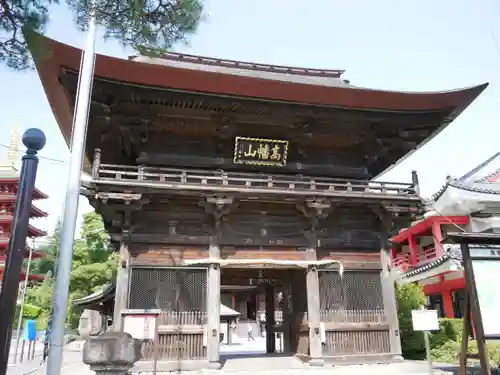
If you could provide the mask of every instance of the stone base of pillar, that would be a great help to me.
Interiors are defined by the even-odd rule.
[[[209,362],[207,368],[207,369],[212,370],[218,370],[222,368],[220,367],[222,367],[220,362]]]
[[[320,358],[311,358],[308,363],[310,367],[323,367],[325,363],[324,359]]]

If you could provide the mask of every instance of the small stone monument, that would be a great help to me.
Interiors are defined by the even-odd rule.
[[[100,334],[104,331],[103,326],[104,328],[104,317],[100,312],[93,310],[85,309],[80,318],[78,328],[78,332],[81,337],[86,339],[90,336],[96,336]]]
[[[128,372],[141,357],[141,341],[133,338],[130,334],[122,332],[108,332],[96,337],[90,337],[84,346],[83,353],[83,362],[89,365],[91,370],[96,372],[96,375],[126,375]]]

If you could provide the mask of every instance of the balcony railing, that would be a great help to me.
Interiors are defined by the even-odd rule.
[[[421,250],[417,253],[417,266],[421,266],[435,260],[437,256],[436,248],[432,247],[427,249]]]
[[[406,272],[411,269],[418,268],[437,259],[438,253],[434,247],[423,250],[420,250],[417,254],[416,258],[417,262],[416,263],[412,263],[410,254],[399,254],[392,259],[392,267],[397,268],[402,272]]]
[[[399,269],[403,273],[408,271],[410,267],[410,259],[409,254],[401,254],[392,259],[392,264],[393,268],[395,268]]]
[[[94,183],[156,188],[174,190],[207,191],[225,193],[233,192],[246,193],[290,195],[363,198],[398,200],[420,202],[415,187],[409,183],[377,182],[358,180],[313,177],[298,175],[266,174],[203,170],[189,170],[144,166],[131,166],[104,164],[94,164],[92,172],[92,179]]]

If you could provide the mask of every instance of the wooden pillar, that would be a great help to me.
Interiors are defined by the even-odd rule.
[[[441,224],[439,223],[434,223],[432,226],[432,232],[436,257],[436,258],[440,257],[444,255],[444,251],[442,243],[443,237],[442,233]]]
[[[307,269],[306,273],[307,305],[309,332],[309,351],[310,359],[309,364],[312,366],[323,366],[324,362],[322,354],[322,347],[320,331],[320,309],[319,286],[319,278],[318,271],[316,266],[312,266]],[[313,223],[309,235],[308,234],[309,245],[306,251],[306,260],[313,261],[317,260],[317,241],[315,229],[317,219],[313,218]]]
[[[283,301],[282,305],[283,315],[283,324],[282,322],[283,330],[283,353],[288,353],[292,352],[291,327],[291,319],[292,307],[290,303],[290,298],[291,300],[290,293],[290,280],[287,278],[284,282],[283,293],[282,291]]]
[[[130,270],[130,254],[129,250],[130,238],[130,232],[123,229],[122,234],[119,256],[119,260],[117,268],[117,272],[115,288],[115,298],[113,322],[113,331],[121,331],[123,327],[122,322],[122,317],[121,312],[128,307],[129,284]]]
[[[391,260],[388,251],[384,248],[386,245],[385,237],[382,235],[382,249],[380,253],[382,270],[381,273],[381,283],[383,300],[385,313],[389,324],[389,337],[391,354],[396,358],[394,359],[402,360],[402,351],[400,337],[399,324],[397,310],[395,287],[395,283],[390,274]]]
[[[210,368],[216,369],[220,368],[220,345],[219,341],[220,321],[220,286],[221,272],[220,265],[216,263],[209,264],[207,279],[208,277],[207,302],[207,351],[209,364]],[[218,234],[211,236],[209,250],[209,258],[215,261],[220,259],[220,250],[218,240]]]
[[[409,247],[410,251],[410,262],[412,266],[415,266],[418,262],[418,247],[416,239],[416,237],[412,235],[409,235],[408,238]]]
[[[307,271],[306,277],[307,293],[308,320],[309,328],[310,361],[309,364],[312,366],[323,366],[324,362],[322,354],[322,346],[320,332],[320,310],[319,287],[319,277],[317,267],[310,267]],[[317,254],[315,250],[313,254]]]
[[[444,316],[447,318],[454,318],[454,311],[453,304],[452,291],[450,290],[445,290],[442,292],[443,310]]]
[[[309,333],[309,355],[310,359],[309,366],[324,366],[323,354],[320,331],[321,319],[320,313],[319,280],[319,276],[317,266],[309,266],[306,272],[307,306]],[[308,261],[317,261],[317,241],[316,228],[319,221],[327,216],[332,207],[330,202],[320,201],[309,201],[302,209],[303,213],[310,219],[310,228],[305,234],[308,244],[305,254]]]
[[[265,296],[266,318],[265,326],[266,332],[266,353],[270,354],[276,352],[275,337],[274,331],[275,325],[275,290],[273,286],[269,284],[266,284],[265,289]]]
[[[205,207],[206,211],[213,222],[209,248],[209,258],[211,261],[208,267],[207,282],[207,353],[210,369],[220,369],[220,314],[221,292],[221,268],[218,262],[221,257],[219,244],[221,232],[221,221],[223,216],[229,213],[232,206],[233,200],[231,197],[207,197]]]

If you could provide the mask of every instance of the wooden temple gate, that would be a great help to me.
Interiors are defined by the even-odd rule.
[[[130,283],[128,305],[129,309],[161,309],[157,327],[157,342],[145,341],[143,345],[143,360],[172,361],[206,360],[208,339],[207,320],[207,268],[135,266],[130,268]],[[322,344],[324,360],[359,362],[359,358],[376,357],[391,355],[391,327],[384,306],[381,270],[347,270],[342,275],[336,270],[318,270],[321,329],[325,331]],[[306,359],[310,357],[310,337],[313,333],[309,318],[307,301],[306,270],[275,270],[273,283],[265,279],[260,286],[266,292],[266,306],[273,306],[277,289],[282,293],[282,302],[280,306],[283,319],[278,325],[274,318],[274,308],[270,307],[266,312],[268,319],[266,330],[274,339],[274,333],[279,332],[283,335],[284,343],[283,352]],[[268,343],[269,352],[275,352],[274,343]],[[243,272],[243,270],[233,269],[232,271]]]

